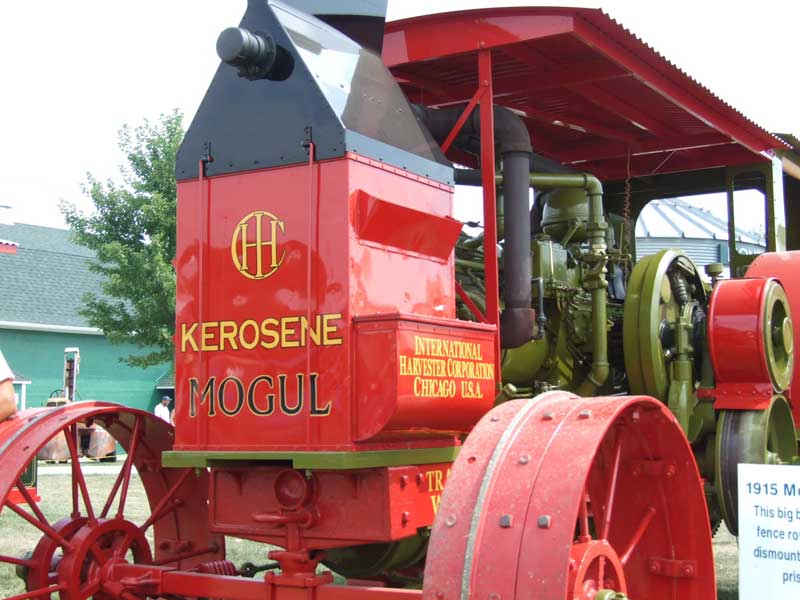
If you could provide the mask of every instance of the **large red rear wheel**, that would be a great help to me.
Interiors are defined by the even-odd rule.
[[[173,431],[171,426],[147,413],[104,403],[89,402],[26,411],[0,425],[0,508],[4,526],[14,525],[15,532],[21,521],[38,534],[38,542],[23,553],[0,552],[0,564],[12,566],[21,580],[19,593],[8,596],[8,600],[45,597],[57,592],[64,599],[113,598],[122,594],[122,588],[103,576],[111,564],[127,563],[169,565],[184,569],[190,568],[202,561],[215,560],[224,557],[224,538],[209,532],[206,506],[208,483],[206,472],[189,469],[162,469],[161,452],[171,448]],[[70,456],[68,495],[61,499],[61,516],[48,515],[33,500],[19,478],[26,467],[48,440],[64,435]],[[81,466],[78,428],[93,423],[101,425],[126,450],[127,456],[107,493],[95,498]],[[140,481],[151,509],[149,516],[139,522],[129,516],[130,489]],[[10,500],[11,490],[17,490],[26,502],[17,504]],[[8,532],[0,532],[0,544],[13,543]]]
[[[629,597],[653,600],[704,600],[715,597],[715,579],[707,510],[702,485],[692,453],[676,420],[662,404],[648,397],[580,398],[565,392],[551,392],[528,401],[512,401],[495,408],[473,429],[452,469],[433,528],[424,583],[425,598],[440,600],[483,598],[491,600],[534,599],[603,600]]]

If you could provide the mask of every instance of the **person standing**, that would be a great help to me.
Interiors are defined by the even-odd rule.
[[[160,402],[155,408],[155,415],[169,424],[171,422],[170,415],[169,405],[171,401],[170,397],[166,395],[163,395]]]
[[[4,421],[15,414],[17,409],[13,386],[14,375],[0,350],[0,422]]]

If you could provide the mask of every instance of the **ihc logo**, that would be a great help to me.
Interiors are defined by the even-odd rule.
[[[257,280],[264,279],[274,274],[283,262],[285,255],[285,250],[278,255],[277,236],[279,232],[285,234],[285,223],[271,213],[264,211],[254,211],[246,216],[239,222],[234,231],[231,243],[231,254],[233,262],[238,272],[247,278]],[[248,241],[249,237],[254,237],[255,241]]]

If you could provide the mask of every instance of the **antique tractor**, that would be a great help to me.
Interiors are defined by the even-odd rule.
[[[533,84],[510,69],[509,57],[532,65],[548,52],[581,61],[604,45],[587,23],[617,38],[625,37],[602,12],[571,9],[466,12],[389,24],[384,35],[385,3],[251,0],[239,27],[224,30],[216,43],[221,64],[177,155],[178,213],[175,428],[140,411],[101,402],[27,411],[0,426],[2,517],[12,512],[42,534],[30,553],[0,555],[18,574],[20,590],[9,598],[220,598],[407,599],[532,598],[597,600],[714,598],[716,592],[709,521],[736,527],[735,463],[791,461],[796,453],[792,398],[794,341],[790,314],[800,293],[780,284],[799,262],[795,254],[766,254],[753,263],[749,278],[705,283],[687,255],[670,250],[631,264],[629,215],[607,211],[601,183],[615,174],[598,164],[582,173],[534,153],[537,131],[551,155],[553,119],[539,129],[513,86],[528,93],[580,84],[566,67]],[[72,459],[72,496],[58,521],[28,498],[29,511],[5,500],[12,488],[26,494],[18,475],[47,441],[64,432]],[[127,457],[107,497],[94,500],[76,456],[78,427],[98,422],[126,449]],[[470,238],[452,216],[454,184],[477,182],[483,187],[483,234]],[[238,565],[225,558],[225,536],[270,544],[270,563]],[[745,144],[727,143],[732,165],[763,156],[757,144],[778,143],[750,124]],[[136,524],[126,507],[134,468],[149,500],[151,516]],[[630,169],[633,178],[647,171],[639,162],[678,143],[675,134],[649,138]],[[719,167],[721,160],[684,141],[697,169]],[[613,69],[594,56],[591,76],[613,78]],[[643,68],[634,81],[658,90]],[[636,123],[657,130],[643,108]],[[531,212],[530,187],[538,192]]]

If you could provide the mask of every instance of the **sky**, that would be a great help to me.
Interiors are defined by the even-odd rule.
[[[135,125],[178,107],[184,114],[187,127],[219,63],[214,47],[217,35],[225,27],[237,24],[245,8],[246,0],[37,0],[36,2],[0,2],[0,55],[2,59],[3,84],[0,95],[0,204],[13,207],[0,211],[0,218],[55,227],[65,226],[57,205],[63,200],[89,211],[92,205],[81,191],[88,171],[100,179],[117,178],[123,158],[117,148],[117,132],[123,124]],[[430,13],[481,7],[561,4],[602,8],[677,65],[767,130],[800,134],[800,78],[791,76],[796,48],[796,25],[800,17],[800,3],[792,0],[763,0],[757,4],[735,0],[610,0],[603,2],[436,0],[389,0],[389,20]]]

